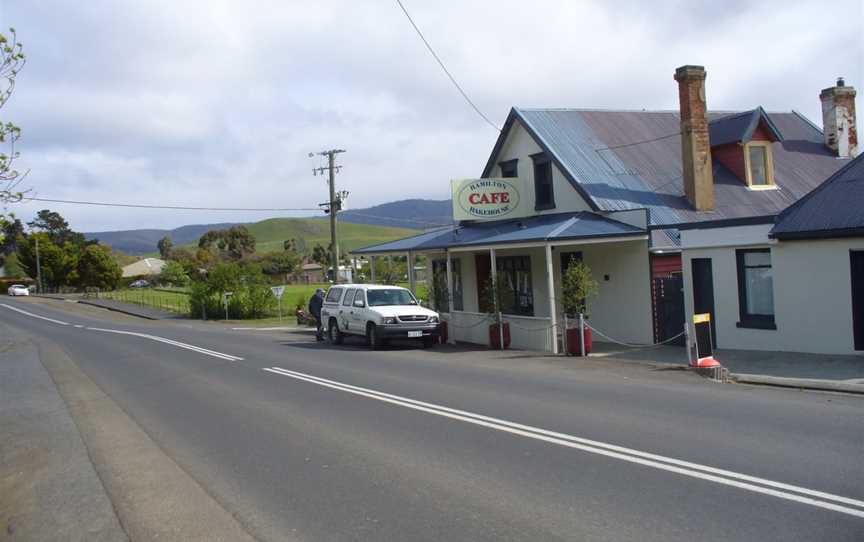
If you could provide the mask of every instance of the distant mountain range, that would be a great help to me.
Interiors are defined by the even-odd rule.
[[[450,224],[452,220],[450,200],[434,200],[409,199],[383,204],[363,209],[347,210],[339,215],[340,223],[374,226],[382,228],[349,228],[344,233],[351,239],[345,239],[347,248],[355,248],[365,243],[370,244],[411,234],[411,230],[420,230]],[[173,229],[146,229],[115,231],[87,232],[85,236],[89,239],[94,238],[128,254],[141,255],[157,252],[157,242],[167,234],[176,246],[194,243],[206,232],[213,229],[224,229],[236,223],[215,223],[211,224],[189,225]],[[319,242],[325,245],[329,242],[329,231],[321,216],[310,219],[271,219],[246,224],[255,235],[261,249],[269,249],[271,244],[300,235],[310,243]]]

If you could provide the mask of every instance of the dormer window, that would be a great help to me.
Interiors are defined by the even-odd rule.
[[[552,169],[552,164],[550,158],[544,153],[539,153],[531,156],[533,161],[534,169],[535,201],[535,210],[545,210],[556,208],[554,196]]]
[[[759,189],[774,188],[773,162],[770,142],[764,141],[752,141],[744,145],[745,157],[746,182],[751,189]]]
[[[762,107],[753,110],[716,119],[709,123],[709,137],[711,144],[712,159],[722,164],[746,184],[749,189],[754,190],[776,189],[773,164],[772,143],[782,141],[782,135]]]
[[[510,160],[499,162],[499,166],[501,171],[501,177],[506,178],[514,178],[518,177],[518,159],[514,159]]]

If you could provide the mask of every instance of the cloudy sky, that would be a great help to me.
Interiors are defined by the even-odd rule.
[[[351,191],[350,206],[357,208],[409,197],[447,199],[450,178],[479,175],[498,134],[469,108],[432,59],[393,0],[244,1],[193,0],[0,0],[0,26],[15,26],[29,59],[13,96],[0,115],[22,127],[20,167],[30,169],[27,185],[42,198],[223,207],[314,207],[327,198],[326,182],[310,173],[323,162],[307,153],[333,147],[345,148],[337,186]],[[834,1],[827,10],[822,2],[574,1],[460,1],[402,0],[420,28],[476,104],[499,126],[512,106],[650,109],[677,109],[674,68],[683,64],[704,64],[708,72],[707,95],[710,108],[798,110],[821,126],[818,93],[840,76],[864,91],[864,4],[860,0]],[[77,230],[88,231],[262,219],[275,213],[164,211],[100,208],[30,202],[12,209],[25,218],[46,205],[63,213]]]

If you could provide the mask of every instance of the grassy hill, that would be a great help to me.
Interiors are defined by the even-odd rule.
[[[329,219],[289,218],[273,218],[245,225],[256,239],[256,253],[263,253],[283,250],[283,241],[293,238],[305,243],[305,249],[309,252],[316,243],[326,247],[330,244]],[[417,230],[359,224],[345,223],[340,221],[338,225],[338,235],[340,242],[340,250],[345,251],[418,234]],[[197,247],[197,242],[188,244]]]

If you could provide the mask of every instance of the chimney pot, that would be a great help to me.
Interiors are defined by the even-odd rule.
[[[845,85],[845,81],[841,76],[837,81],[835,86],[823,89],[820,94],[822,108],[824,143],[830,149],[840,158],[848,158],[857,156],[858,152],[857,127],[855,104],[856,91],[853,87]]]
[[[690,203],[699,211],[709,211],[714,209],[714,190],[705,87],[706,72],[703,66],[685,65],[676,69],[674,77],[679,85],[680,120],[682,148],[682,164],[685,195]]]

